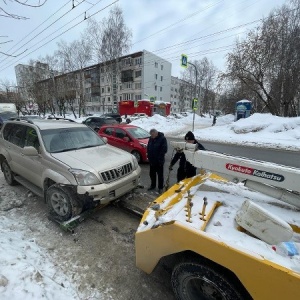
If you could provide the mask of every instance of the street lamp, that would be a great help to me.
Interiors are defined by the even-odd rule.
[[[194,131],[194,129],[195,113],[197,102],[197,86],[198,74],[197,67],[192,63],[188,62],[188,58],[187,55],[183,54],[181,56],[181,66],[185,68],[187,68],[188,64],[192,65],[195,69],[196,80],[195,81],[195,98],[194,98],[192,103],[193,113],[193,127],[192,131]]]

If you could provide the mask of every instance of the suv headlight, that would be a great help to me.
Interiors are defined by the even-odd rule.
[[[101,184],[101,183],[95,174],[92,173],[84,170],[76,169],[69,169],[70,173],[72,173],[76,180],[78,184],[78,185],[83,186],[92,185],[96,185]]]
[[[135,156],[132,155],[133,161],[133,169],[136,170],[137,169],[139,165],[138,166],[138,162]]]

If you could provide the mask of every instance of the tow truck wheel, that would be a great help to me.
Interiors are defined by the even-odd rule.
[[[137,151],[132,151],[132,156],[133,154],[136,158],[138,163],[141,163],[142,159],[141,154]]]
[[[71,189],[54,184],[47,189],[46,194],[46,200],[50,213],[54,216],[60,221],[66,221],[78,215],[82,212],[83,204],[79,200],[76,195]]]
[[[14,175],[10,168],[8,163],[7,160],[4,160],[2,163],[2,170],[4,174],[5,179],[8,184],[12,186],[18,184],[16,180],[14,179]]]
[[[241,300],[246,299],[240,292],[238,288],[231,282],[224,275],[214,268],[209,267],[209,266],[191,262],[177,264],[174,269],[172,275],[172,286],[177,299],[180,300],[201,300],[199,299],[208,300]]]

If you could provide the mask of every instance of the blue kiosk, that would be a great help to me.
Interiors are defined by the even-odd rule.
[[[234,119],[238,120],[242,118],[246,118],[250,116],[252,107],[252,102],[249,100],[244,99],[237,102],[236,103],[236,118]]]

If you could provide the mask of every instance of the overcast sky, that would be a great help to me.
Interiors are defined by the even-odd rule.
[[[182,53],[186,54],[189,60],[201,59],[205,56],[215,64],[219,70],[225,70],[225,55],[233,48],[236,38],[242,39],[247,31],[260,23],[247,24],[267,16],[275,8],[281,6],[288,1],[278,0],[178,0],[119,0],[113,5],[118,5],[122,8],[126,24],[133,32],[133,45],[130,52],[140,51],[144,49],[152,52],[166,59],[172,63],[172,76],[180,76],[181,69],[180,64],[180,57]],[[7,79],[15,82],[14,66],[20,63],[26,64],[30,59],[37,60],[40,56],[51,55],[57,48],[56,43],[61,40],[71,41],[79,37],[85,27],[84,12],[89,16],[93,14],[95,19],[100,20],[108,14],[110,8],[105,8],[116,0],[101,0],[75,1],[76,7],[68,13],[72,6],[72,0],[48,0],[45,5],[39,8],[24,7],[7,1],[7,6],[1,1],[0,7],[12,13],[27,17],[27,20],[18,20],[0,16],[0,51],[17,56],[16,58],[0,55],[0,81]],[[29,4],[39,0],[28,0]],[[11,40],[12,42],[4,43]]]

